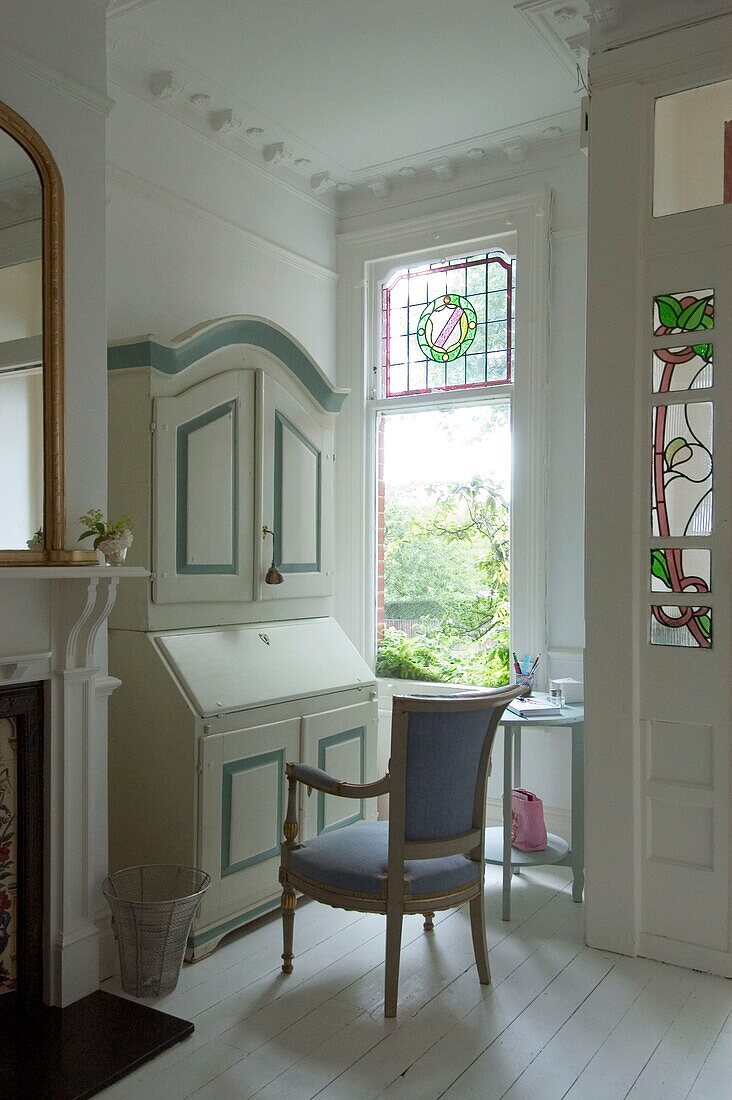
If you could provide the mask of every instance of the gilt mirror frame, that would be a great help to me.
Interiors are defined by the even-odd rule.
[[[64,425],[64,195],[61,175],[55,160],[44,140],[30,124],[5,103],[0,102],[0,127],[25,150],[38,172],[42,191],[42,355],[43,377],[43,521],[44,547],[32,550],[14,549],[0,550],[0,566],[98,564],[97,552],[65,549],[65,448]]]

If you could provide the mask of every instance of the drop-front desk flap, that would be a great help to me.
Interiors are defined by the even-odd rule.
[[[156,634],[157,643],[195,709],[203,717],[347,689],[373,683],[374,675],[341,628],[331,617]]]

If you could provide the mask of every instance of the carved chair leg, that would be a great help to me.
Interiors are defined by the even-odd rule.
[[[293,969],[292,961],[294,957],[292,949],[293,945],[294,921],[296,905],[296,895],[292,886],[285,885],[281,898],[281,908],[283,931],[283,950],[282,957],[283,961],[282,972],[286,974],[292,973]]]
[[[433,919],[435,914],[434,911],[428,911],[423,914],[424,918],[423,928],[425,932],[430,932],[434,930],[434,926]]]
[[[403,913],[401,909],[387,910],[385,974],[385,1004],[384,1013],[386,1019],[396,1017],[398,994],[400,955]]]
[[[481,885],[480,893],[470,900],[470,913],[471,929],[474,952],[480,983],[486,985],[490,985],[491,977],[488,956],[483,889]]]

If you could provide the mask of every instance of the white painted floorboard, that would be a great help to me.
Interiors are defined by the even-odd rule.
[[[582,936],[582,906],[572,903],[569,870],[542,866],[513,879],[511,923],[500,920],[500,867],[487,867],[487,900],[492,986],[480,987],[474,966],[467,908],[437,914],[434,934],[423,933],[421,917],[405,917],[397,1020],[383,1020],[384,919],[301,901],[295,920],[295,971],[289,978],[280,973],[281,932],[277,916],[227,938],[210,958],[184,969],[177,990],[155,1006],[195,1022],[195,1034],[101,1094],[103,1100],[358,1100],[469,1100],[732,1100],[732,981],[586,948]],[[118,983],[110,980],[103,988],[119,993]]]

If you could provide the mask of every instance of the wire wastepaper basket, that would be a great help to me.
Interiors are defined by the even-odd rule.
[[[114,873],[104,880],[103,892],[112,911],[114,929],[119,951],[122,987],[124,992],[139,997],[158,997],[172,992],[176,987],[182,966],[187,939],[194,916],[204,894],[210,885],[210,876],[201,870],[177,865],[147,865],[127,868]]]

